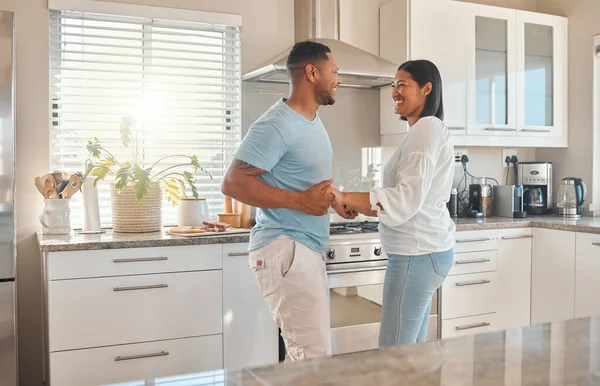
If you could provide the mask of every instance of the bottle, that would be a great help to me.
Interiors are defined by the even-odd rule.
[[[457,188],[452,188],[451,191],[450,199],[448,203],[448,209],[451,217],[458,217],[458,193]]]

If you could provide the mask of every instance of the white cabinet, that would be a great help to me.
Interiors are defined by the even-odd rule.
[[[531,324],[562,321],[574,318],[575,280],[575,246],[576,234],[572,232],[544,229],[533,229],[532,263],[531,310]]]
[[[279,347],[278,330],[267,304],[249,266],[247,248],[248,244],[225,244],[223,251],[223,299],[224,321],[223,329],[224,337],[224,364],[226,369],[235,369],[264,366],[278,363],[278,351]]]
[[[600,235],[596,234],[590,234],[578,233],[576,237],[576,254],[575,309],[575,317],[595,316],[600,315],[600,302],[597,297],[600,292]]]
[[[444,121],[452,135],[465,135],[467,125],[467,47],[468,23],[469,19],[466,4],[448,1],[417,0],[411,2],[411,20],[416,21],[410,24],[410,59],[426,59],[432,61],[439,69],[443,85]],[[436,11],[431,11],[434,6]]]
[[[450,131],[455,146],[493,146],[566,147],[568,135],[567,70],[568,54],[567,50],[568,30],[567,19],[562,17],[458,1],[430,0],[393,0],[380,7],[380,56],[399,64],[408,59],[427,59],[436,64],[442,75],[445,122]],[[396,118],[391,109],[389,91],[384,89],[381,93],[381,130],[383,146],[398,145],[408,132],[408,126]]]
[[[45,253],[45,305],[47,361],[49,381],[52,385],[92,385],[168,376],[223,368],[223,296],[222,245],[216,245],[63,252]]]
[[[524,11],[518,11],[517,16],[517,57],[518,91],[517,95],[518,129],[518,135],[525,137],[539,137],[554,138],[558,140],[564,139],[566,147],[568,100],[567,96],[568,60],[567,54],[568,25],[567,18]]]
[[[467,23],[468,34],[467,47],[467,87],[469,96],[467,133],[471,135],[516,136],[516,11],[512,9],[471,4],[467,7],[469,16]]]
[[[532,240],[533,236],[531,227],[521,229],[502,229],[498,231],[499,242],[498,257],[499,286],[501,290],[499,294],[499,324],[504,328],[522,327],[530,324],[531,290]]]

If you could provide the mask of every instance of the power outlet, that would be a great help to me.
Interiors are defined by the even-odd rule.
[[[454,150],[455,160],[456,163],[460,163],[463,155],[468,155],[466,149],[462,149],[458,148]]]
[[[512,158],[510,157],[515,156],[517,156],[517,150],[515,149],[503,149],[502,152],[502,159],[501,161],[504,168],[508,167],[511,164],[507,165],[505,161],[506,157]]]

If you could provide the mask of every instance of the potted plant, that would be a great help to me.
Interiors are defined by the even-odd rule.
[[[190,187],[193,198],[199,199],[197,189],[194,182],[198,170],[202,170],[212,179],[211,175],[199,164],[196,155],[170,155],[157,160],[147,168],[141,162],[139,151],[139,136],[135,120],[128,116],[123,118],[120,126],[121,142],[128,149],[132,144],[132,159],[126,162],[121,162],[95,138],[87,143],[87,149],[92,158],[86,169],[84,180],[90,176],[95,177],[94,186],[109,175],[113,175],[115,179],[110,185],[111,202],[113,225],[114,232],[147,232],[160,231],[162,227],[162,204],[163,188],[169,202],[175,207],[182,198],[187,198],[186,187]],[[167,160],[177,159],[182,161],[166,167],[160,165]]]

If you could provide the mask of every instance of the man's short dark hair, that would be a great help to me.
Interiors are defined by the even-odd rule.
[[[311,41],[303,41],[301,42],[297,42],[291,50],[286,63],[286,68],[289,74],[292,67],[298,65],[315,64],[320,61],[324,60],[328,60],[327,53],[332,53],[329,47],[323,44]]]

